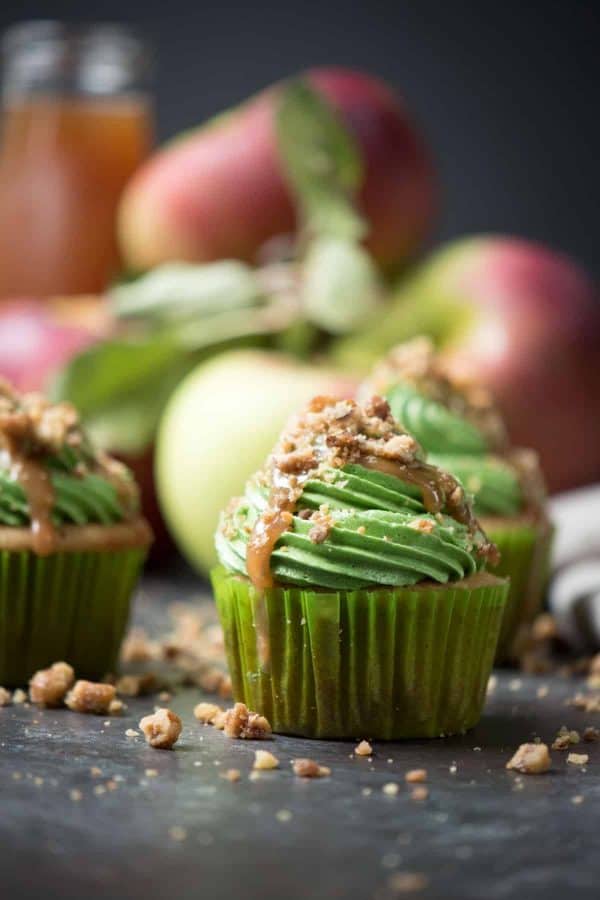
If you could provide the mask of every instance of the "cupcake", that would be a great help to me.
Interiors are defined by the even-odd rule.
[[[485,571],[485,561],[494,561],[496,551],[479,526],[458,480],[426,462],[418,443],[396,423],[385,400],[373,397],[366,405],[318,397],[285,430],[263,470],[250,479],[243,497],[233,500],[221,518],[216,537],[220,565],[211,575],[222,624],[235,698],[266,716],[276,732],[324,738],[367,737],[385,739],[438,736],[465,731],[479,720],[495,651],[508,587],[507,582]]]
[[[394,416],[416,437],[427,453],[429,461],[451,472],[473,497],[475,512],[486,532],[499,549],[501,559],[495,573],[510,577],[511,586],[498,647],[497,661],[506,662],[515,656],[519,639],[540,609],[547,577],[552,531],[546,509],[546,490],[537,455],[534,451],[511,447],[503,421],[488,391],[458,370],[437,354],[428,338],[418,338],[391,351],[360,389],[359,395],[367,396],[376,391],[387,398]]]
[[[51,404],[37,394],[18,395],[7,383],[0,383],[0,562],[2,577],[0,585],[0,684],[12,686],[25,683],[34,672],[62,659],[71,664],[81,677],[95,679],[114,669],[129,612],[130,598],[151,539],[151,529],[140,515],[137,488],[126,468],[93,448],[82,429],[75,409],[67,403]]]

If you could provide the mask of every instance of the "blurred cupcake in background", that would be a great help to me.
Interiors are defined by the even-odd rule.
[[[12,686],[25,683],[34,672],[62,659],[72,665],[81,677],[97,679],[114,669],[128,617],[131,594],[152,539],[151,530],[139,512],[138,488],[125,466],[95,450],[82,430],[76,410],[69,403],[51,404],[39,394],[18,394],[5,382],[1,382],[0,395],[0,684]]]
[[[215,540],[221,565],[211,575],[223,628],[235,699],[266,715],[275,731],[321,738],[367,737],[385,739],[440,736],[465,731],[479,720],[497,643],[509,584],[484,570],[487,561],[493,562],[497,552],[478,525],[464,491],[455,478],[425,462],[418,442],[396,423],[385,400],[375,397],[364,405],[317,396],[286,428],[264,468],[248,481],[244,496],[233,500],[222,516]]]
[[[510,577],[511,586],[498,647],[497,662],[507,662],[516,657],[522,637],[540,609],[548,576],[552,529],[547,512],[545,483],[535,450],[511,447],[504,423],[489,391],[466,373],[437,354],[429,338],[418,338],[394,348],[376,367],[359,389],[359,397],[364,398],[376,393],[386,397],[394,415],[421,443],[430,462],[451,472],[473,498],[475,512],[486,532],[499,549],[500,561],[495,573]]]

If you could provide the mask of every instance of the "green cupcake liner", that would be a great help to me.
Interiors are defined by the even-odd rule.
[[[225,643],[235,698],[267,717],[275,732],[322,738],[355,738],[392,739],[443,736],[473,728],[480,717],[497,643],[508,586],[507,582],[484,573],[446,586],[330,592],[279,586],[259,594],[247,580],[218,568],[211,575],[225,638]]]
[[[70,663],[79,678],[97,679],[114,670],[129,614],[131,596],[146,554],[146,548],[131,548],[117,551],[61,552],[43,557],[28,551],[0,551],[0,684],[11,687],[25,684],[34,672],[60,660]]]
[[[510,587],[497,649],[496,664],[508,663],[515,658],[517,641],[521,629],[531,623],[541,609],[549,574],[549,563],[553,534],[551,525],[547,523],[495,521],[493,518],[481,520],[488,536],[497,546],[501,555],[500,563],[494,570],[495,575],[510,578]]]

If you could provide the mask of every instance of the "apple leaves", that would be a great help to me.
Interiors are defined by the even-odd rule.
[[[354,198],[362,183],[363,170],[360,152],[353,137],[345,127],[332,107],[303,80],[293,80],[283,87],[276,112],[275,125],[279,153],[285,169],[289,185],[295,197],[304,230],[310,235],[334,236],[342,239],[359,240],[366,234],[367,225],[356,209]]]
[[[376,268],[367,252],[359,243],[367,231],[367,224],[357,209],[356,198],[363,179],[363,164],[357,143],[328,102],[303,80],[293,80],[282,88],[275,120],[279,153],[300,214],[302,228],[301,241],[304,250],[301,269],[303,312],[309,321],[332,334],[348,333],[366,321],[377,306],[382,291]]]

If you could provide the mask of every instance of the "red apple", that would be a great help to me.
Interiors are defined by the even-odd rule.
[[[144,269],[172,259],[206,261],[224,258],[254,260],[260,247],[272,237],[295,230],[294,208],[278,156],[274,127],[274,108],[281,85],[275,85],[223,116],[167,145],[144,165],[133,178],[125,192],[120,209],[120,240],[125,261],[134,269]],[[305,77],[331,103],[356,138],[364,160],[365,176],[359,200],[371,229],[366,243],[382,266],[399,264],[416,252],[431,229],[437,202],[437,185],[429,154],[404,102],[386,83],[361,72],[340,68],[311,69]]]
[[[399,291],[387,314],[359,336],[340,342],[335,355],[347,364],[365,367],[395,343],[420,333],[430,333],[439,345],[474,372],[495,393],[515,443],[538,449],[551,489],[562,490],[600,478],[600,296],[589,275],[572,260],[537,243],[510,237],[485,236],[457,241],[433,254]]]
[[[66,300],[50,300],[41,305],[38,300],[28,299],[9,301],[0,305],[0,375],[8,380],[20,391],[38,391],[44,389],[52,375],[78,353],[99,339],[106,332],[107,320],[102,299],[85,297]]]

